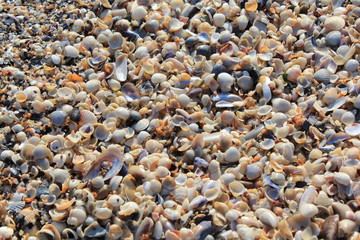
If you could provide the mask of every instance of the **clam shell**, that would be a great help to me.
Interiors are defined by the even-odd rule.
[[[127,80],[128,69],[127,66],[127,57],[124,53],[123,55],[121,55],[116,58],[116,62],[115,75],[117,79],[118,80],[122,82]]]
[[[351,136],[356,136],[360,135],[360,124],[356,123],[354,123],[345,127],[345,132]]]
[[[54,125],[56,126],[60,126],[64,124],[66,120],[67,116],[66,112],[62,111],[55,111],[50,114],[50,118]]]
[[[131,102],[135,100],[140,98],[140,93],[138,89],[131,83],[125,83],[122,87],[121,92],[122,90],[123,95],[128,102]]]
[[[327,18],[324,23],[324,27],[329,30],[332,31],[337,31],[343,29],[345,25],[345,20],[342,18],[338,16],[334,16]]]

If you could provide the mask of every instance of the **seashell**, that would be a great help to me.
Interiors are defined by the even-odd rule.
[[[111,178],[109,185],[112,191],[115,191],[119,186],[120,188],[120,184],[123,178],[122,176],[113,176],[115,177]]]
[[[126,202],[125,204],[120,207],[120,211],[118,213],[119,216],[131,216],[133,213],[138,212],[139,212],[139,208],[138,204],[137,204],[134,202]]]
[[[200,196],[198,196],[191,200],[191,202],[189,204],[189,208],[190,210],[199,208],[205,204],[206,204],[207,200],[204,196],[198,195]]]
[[[99,80],[97,80],[93,79],[95,80],[90,80],[86,82],[85,86],[85,90],[89,93],[92,93],[98,91],[100,87],[100,83],[101,84]]]
[[[310,218],[304,216],[300,214],[295,214],[286,219],[288,223],[291,228],[295,228],[299,230],[305,228],[309,225],[310,221]]]
[[[315,205],[311,204],[305,204],[303,205],[299,208],[299,210],[300,214],[306,217],[311,218],[317,214],[318,213],[318,209]]]
[[[225,23],[226,19],[225,15],[221,13],[218,13],[214,14],[213,18],[213,22],[215,26],[219,27],[223,27],[224,23]]]
[[[350,59],[345,63],[344,68],[345,70],[349,72],[353,72],[357,71],[357,70],[359,67],[359,61],[354,59]]]
[[[327,239],[332,240],[333,240],[337,239],[337,235],[339,220],[339,215],[334,215],[326,218],[322,226],[321,232],[321,236],[322,236]]]
[[[131,83],[126,83],[122,86],[122,90],[123,95],[128,102],[131,102],[135,100],[140,98],[140,93],[136,87]]]
[[[247,165],[246,170],[246,175],[247,179],[252,180],[259,178],[261,176],[262,172],[259,166],[255,164],[250,164],[252,165]]]
[[[72,46],[69,45],[65,47],[64,50],[64,55],[65,57],[76,58],[79,56],[79,50]]]
[[[277,99],[273,100],[273,111],[276,112],[281,112],[285,113],[289,111],[291,108],[291,103],[288,101],[284,99],[276,98]]]
[[[3,239],[12,239],[12,238],[14,234],[14,230],[11,228],[6,226],[2,226],[1,228],[0,226],[0,237]]]
[[[171,22],[170,23],[169,31],[171,32],[175,32],[178,31],[183,28],[184,24],[184,23],[175,18],[172,18]]]
[[[240,154],[238,150],[234,147],[230,147],[230,148],[226,150],[225,155],[224,157],[225,161],[230,162],[238,162],[240,158]]]
[[[123,165],[123,155],[120,149],[119,149],[114,145],[110,145],[107,149],[103,151],[97,159],[93,162],[91,167],[87,172],[84,177],[84,180],[86,180],[94,178],[98,175],[100,169],[103,162],[108,162],[113,165],[112,166],[111,168],[106,174],[103,178],[104,181],[111,178],[117,174],[121,169]]]
[[[9,202],[7,206],[9,210],[10,213],[17,214],[25,207],[25,201],[18,201],[14,202]]]
[[[77,240],[79,238],[78,235],[74,230],[69,228],[65,228],[62,232],[62,239],[75,240]]]
[[[110,209],[106,208],[96,208],[93,213],[93,214],[97,219],[104,220],[109,219],[112,215],[112,211]]]
[[[97,122],[97,116],[96,118],[95,114],[88,110],[81,110],[80,113],[80,118],[79,125],[82,126],[85,124],[93,124]]]
[[[97,238],[104,237],[106,234],[106,229],[102,228],[97,221],[92,222],[89,226],[85,228],[84,233],[85,237],[90,238]]]
[[[204,56],[204,57],[208,59],[208,57],[209,59],[212,53],[212,50],[210,46],[206,45],[201,45],[197,47],[196,50],[196,55]]]
[[[67,217],[68,213],[68,211],[64,210],[51,209],[49,212],[49,214],[52,220],[55,221],[61,221]]]
[[[142,239],[144,235],[149,233],[153,231],[152,230],[154,226],[154,221],[149,217],[145,217],[140,224],[135,234],[135,239]]]
[[[263,208],[260,208],[255,211],[255,214],[259,219],[262,223],[270,227],[275,228],[276,228],[279,223],[279,221],[276,215],[271,211],[267,209]]]
[[[71,206],[75,201],[75,199],[69,200],[62,199],[59,203],[55,203],[56,209],[60,211],[65,210],[71,207]]]
[[[246,15],[242,15],[237,18],[237,23],[240,30],[240,31],[244,31],[248,25],[249,20],[247,16]]]
[[[249,1],[245,3],[245,9],[250,12],[255,12],[257,10],[258,6],[258,5],[257,1],[252,0],[254,1]]]
[[[110,48],[112,49],[116,49],[120,48],[123,44],[123,36],[118,32],[111,34],[108,39],[108,43]]]
[[[95,129],[94,134],[93,132],[94,137],[98,139],[99,140],[104,141],[108,141],[111,136],[110,131],[106,128],[104,124],[99,124]]]
[[[144,130],[147,129],[150,123],[151,122],[147,119],[142,119],[136,123],[133,127],[135,131],[139,132]]]
[[[241,77],[237,79],[237,83],[242,90],[244,91],[248,91],[252,89],[253,89],[254,81],[252,78],[253,77],[248,76],[244,75],[246,76],[241,76]]]
[[[43,159],[48,157],[52,158],[52,154],[49,148],[48,148],[44,145],[38,145],[33,149],[33,153],[32,153],[35,159]]]
[[[319,70],[314,73],[314,77],[317,81],[322,82],[325,84],[328,84],[330,82],[332,74],[328,69],[323,68]]]
[[[89,137],[93,134],[94,130],[94,127],[92,123],[87,123],[83,125],[79,128],[78,134],[79,133],[81,136],[85,137]]]
[[[26,93],[22,91],[19,91],[15,93],[15,97],[17,102],[22,103],[26,101],[27,99],[27,95]]]
[[[127,80],[127,75],[128,71],[127,64],[127,57],[124,53],[123,55],[121,55],[116,58],[116,62],[115,75],[117,79],[118,80],[122,82]]]
[[[355,121],[355,117],[353,113],[351,112],[344,112],[346,113],[342,114],[340,121],[346,125],[350,125],[354,123]]]
[[[271,139],[267,139],[259,143],[259,145],[262,149],[266,150],[270,150],[271,149],[275,146],[275,141]]]
[[[332,16],[328,18],[327,18],[324,23],[324,27],[328,30],[333,31],[338,31],[344,28],[345,24],[345,20],[342,18],[338,16]]]
[[[325,104],[329,105],[336,101],[337,99],[337,90],[334,88],[329,88],[325,93],[325,94],[322,99],[322,100]]]
[[[345,186],[348,186],[350,184],[351,180],[349,176],[345,173],[340,172],[336,172],[335,174],[334,172],[334,178],[336,182]]]
[[[237,197],[244,193],[245,191],[246,193],[246,188],[238,181],[234,181],[229,184],[229,189],[233,196]]]
[[[345,132],[351,136],[356,136],[360,135],[360,124],[356,123],[352,123],[354,124],[351,124],[345,127]]]
[[[138,21],[143,19],[147,14],[147,10],[142,6],[136,6],[138,7],[134,7],[131,12],[131,19],[136,20]]]
[[[57,90],[57,95],[59,98],[59,100],[66,100],[64,101],[72,100],[75,95],[75,91],[72,89],[68,87],[62,87]]]
[[[338,47],[340,43],[341,39],[342,35],[341,37],[341,32],[339,31],[332,31],[328,33],[325,38],[325,43],[326,41],[327,46],[334,47]]]

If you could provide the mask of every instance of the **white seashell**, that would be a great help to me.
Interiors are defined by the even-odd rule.
[[[343,29],[345,25],[345,20],[342,18],[338,16],[334,16],[327,18],[324,23],[324,27],[329,30],[332,31],[337,31]]]
[[[184,24],[184,22],[180,22],[177,18],[172,18],[171,23],[170,21],[170,26],[169,31],[171,32],[175,32],[183,28]]]
[[[125,54],[121,55],[116,58],[116,62],[115,75],[117,79],[118,80],[122,82],[127,80],[127,75],[128,71],[127,64],[127,58]]]
[[[345,132],[351,136],[356,136],[360,135],[360,124],[358,123],[354,123],[345,127]]]
[[[275,141],[271,139],[267,139],[259,143],[260,147],[265,150],[269,150],[273,148],[275,145]]]
[[[77,58],[79,55],[79,50],[72,46],[69,45],[65,47],[64,50],[64,56],[72,58]]]
[[[349,60],[345,63],[344,68],[346,71],[353,72],[357,71],[359,67],[359,61],[354,59],[351,59]]]
[[[315,72],[314,77],[317,81],[322,82],[325,84],[328,84],[330,81],[332,74],[330,71],[324,68],[321,69]]]
[[[237,197],[244,193],[245,191],[246,193],[246,189],[243,184],[238,181],[234,181],[229,184],[229,189],[233,196]]]
[[[285,113],[289,111],[291,108],[291,103],[288,101],[284,99],[279,98],[275,98],[277,99],[273,100],[273,111],[276,112],[281,112]]]
[[[132,9],[131,14],[131,18],[134,20],[140,20],[144,18],[147,14],[147,10],[142,6],[136,6],[136,7]]]
[[[108,43],[110,48],[112,49],[116,49],[120,48],[123,44],[123,39],[122,35],[118,32],[115,33],[110,35],[108,39]]]
[[[81,110],[80,113],[80,118],[79,125],[81,126],[85,124],[90,124],[88,123],[95,124],[97,122],[97,118],[94,113],[88,110]]]
[[[276,215],[271,211],[267,209],[263,208],[260,208],[255,211],[255,214],[259,219],[262,223],[273,228],[276,228],[279,223],[279,221]]]
[[[240,152],[234,147],[230,147],[227,151],[226,149],[225,155],[224,157],[225,161],[230,162],[235,162],[239,161],[240,157]]]
[[[315,205],[311,204],[306,204],[302,205],[299,209],[300,214],[301,214],[306,217],[311,218],[318,213],[318,209]]]

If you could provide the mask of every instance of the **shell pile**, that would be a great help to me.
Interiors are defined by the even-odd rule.
[[[14,0],[0,2],[0,239],[168,239],[214,239],[359,239],[360,205],[360,94],[360,0],[202,0],[76,0]]]

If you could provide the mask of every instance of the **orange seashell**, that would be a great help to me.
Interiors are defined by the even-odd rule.
[[[77,82],[82,82],[83,80],[84,79],[80,76],[76,74],[69,74],[67,75],[67,79],[68,81]]]
[[[255,12],[258,6],[258,5],[256,1],[248,1],[250,2],[246,2],[245,5],[245,9],[250,12]]]
[[[61,203],[55,203],[55,205],[58,211],[59,210],[65,210],[69,208],[75,201],[75,199],[69,200],[64,200],[64,199],[59,202]]]

